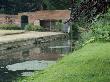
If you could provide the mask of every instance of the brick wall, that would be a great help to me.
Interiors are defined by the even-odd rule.
[[[35,24],[37,20],[37,22],[38,24],[39,22],[38,21],[41,20],[66,20],[70,18],[70,11],[68,10],[44,10],[42,11],[32,12],[18,13],[18,15],[11,15],[1,14],[0,17],[0,24],[15,24],[19,26],[21,26],[21,16],[25,16],[23,15],[28,16],[28,20],[30,24],[31,23]]]
[[[30,23],[34,23],[35,20],[68,20],[70,17],[70,11],[68,10],[41,10],[43,11],[31,12],[21,13],[17,14],[20,16],[18,17],[24,16],[22,15],[28,16],[29,22]]]

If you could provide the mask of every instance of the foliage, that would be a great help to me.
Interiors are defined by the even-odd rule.
[[[110,66],[109,62],[110,58],[110,43],[93,43],[89,44],[85,46],[81,49],[71,54],[66,56],[63,58],[56,64],[47,69],[43,71],[38,74],[38,72],[33,75],[33,76],[26,78],[22,80],[16,81],[19,82],[25,82],[23,81],[28,82],[109,82],[110,80],[110,75],[109,77],[110,71]]]
[[[97,40],[106,41],[110,41],[110,11],[109,9],[108,13],[105,14],[100,16],[99,17],[96,22],[93,23],[92,27],[95,39]]]
[[[17,14],[19,12],[27,12],[39,10],[41,7],[41,1],[43,0],[36,0],[38,1],[34,0],[0,0],[0,13],[11,14]]]
[[[79,50],[77,49],[81,48],[85,45],[89,43],[94,41],[94,37],[93,36],[92,30],[88,30],[90,31],[86,31],[79,34],[81,35],[78,36],[80,36],[78,40],[74,42],[76,43],[73,44],[75,44],[74,49],[75,50]]]
[[[93,19],[94,18],[100,13],[105,13],[107,10],[110,3],[110,1],[108,0],[77,0],[72,3],[71,16],[70,21],[74,22],[80,20],[81,19],[85,19],[82,21],[87,22],[91,22]]]
[[[61,22],[56,22],[56,25],[54,26],[56,30],[61,31],[63,27],[64,24]]]
[[[32,31],[42,31],[44,29],[42,27],[38,25],[29,24],[25,26],[25,30]]]
[[[0,13],[11,14],[15,14],[23,12],[31,12],[44,9],[44,10],[47,9],[51,10],[52,8],[52,10],[55,9],[68,9],[69,7],[69,1],[67,0],[0,0]]]
[[[80,18],[82,20],[79,20],[72,25],[72,30],[70,35],[73,40],[76,40],[74,44],[75,44],[75,49],[79,49],[80,48],[86,44],[87,44],[87,42],[91,40],[92,38],[93,40],[93,35],[92,31],[91,26],[92,23],[83,22],[86,20],[82,18],[84,17]]]
[[[69,22],[76,25],[75,26],[75,27],[72,28],[77,28],[78,32],[80,29],[81,28],[88,30],[91,26],[92,22],[96,17],[98,14],[102,13],[106,13],[110,2],[107,0],[85,0],[87,1],[83,0],[77,0],[73,2],[72,5],[71,12],[71,16]]]
[[[105,25],[104,26],[102,22],[98,22],[94,25],[92,26],[94,26],[94,30],[93,30],[96,41],[97,40],[110,41],[110,25],[109,24]]]
[[[47,8],[45,8],[50,10],[61,9],[68,9],[70,6],[71,8],[69,0],[52,0],[54,1],[50,0],[43,0],[43,4],[45,4]]]
[[[94,19],[96,19],[97,15],[101,13],[106,13],[108,8],[109,3],[108,0],[75,0],[72,4],[71,12],[71,16],[69,21],[72,25],[72,33],[73,39],[76,39],[76,45],[78,45],[77,47],[82,46],[88,41],[86,40],[90,40],[94,38],[93,35],[91,26],[92,26]]]
[[[13,24],[0,24],[0,29],[5,30],[20,30],[22,28],[18,26]]]
[[[84,25],[82,23],[82,26],[87,26],[85,25],[89,26],[89,28],[82,28],[78,26],[81,24],[76,24],[73,26],[78,25],[76,26],[78,31],[82,31],[78,33],[79,32],[76,32],[80,35],[78,35],[79,37],[77,41],[75,43],[75,49],[77,49],[81,48],[81,47],[89,42],[98,41],[110,41],[110,9],[107,13],[103,14],[96,15],[98,16],[94,19],[92,23],[89,24],[91,25],[87,25],[88,24]]]

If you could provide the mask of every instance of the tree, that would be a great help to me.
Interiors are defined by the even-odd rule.
[[[84,18],[86,19],[84,20],[89,22],[96,16],[100,13],[104,13],[107,12],[108,7],[110,3],[110,1],[108,0],[73,0],[75,1],[71,0],[72,4],[71,12],[71,16],[70,20],[73,21],[73,22],[78,20],[78,19],[83,17]]]
[[[43,0],[43,3],[46,6],[46,9],[49,9],[49,10],[55,10],[55,9],[69,9],[70,8],[70,1],[69,0]],[[45,8],[45,7],[44,7]]]
[[[108,0],[71,0],[72,5],[71,6],[71,13],[70,20],[66,21],[69,22],[71,25],[71,36],[72,40],[74,37],[74,41],[75,39],[80,42],[77,43],[81,46],[85,43],[85,41],[89,40],[92,35],[92,29],[91,27],[92,23],[96,18],[96,17],[101,15],[102,14],[106,13],[109,7],[110,1]]]
[[[16,14],[20,12],[29,12],[39,10],[41,7],[41,2],[43,1],[39,0],[35,1],[37,0],[1,0],[0,3],[0,13],[11,14]]]
[[[61,9],[68,9],[70,6],[69,0],[0,0],[0,13],[11,14],[16,14],[20,12],[30,12],[39,10],[44,9],[44,10],[49,9],[47,10]]]

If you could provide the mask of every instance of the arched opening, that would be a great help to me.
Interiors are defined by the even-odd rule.
[[[26,24],[27,26],[28,23],[28,16],[24,15],[22,16],[21,17],[21,27],[24,28]]]

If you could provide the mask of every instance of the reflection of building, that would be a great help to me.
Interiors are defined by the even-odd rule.
[[[49,51],[46,53],[47,52],[43,53],[41,49],[42,48],[35,47],[33,48],[24,48],[23,50],[19,49],[15,49],[14,51],[12,50],[6,51],[6,54],[4,50],[4,53],[0,52],[0,67],[3,66],[10,65],[16,63],[27,61],[38,60],[56,60],[61,57],[61,54],[56,53],[52,53]]]
[[[18,15],[2,15],[4,16],[0,15],[0,23],[4,24],[5,23],[9,23],[16,24],[21,26],[25,26],[26,24],[31,23],[35,25],[40,25],[46,29],[49,30],[55,29],[55,26],[56,22],[60,22],[60,23],[64,22],[70,18],[70,11],[68,10],[42,10],[44,11],[29,12],[22,13],[18,13]]]
[[[23,46],[20,47],[7,50],[1,50],[0,53],[0,66],[4,66],[9,65],[20,62],[28,61],[37,60],[56,60],[62,57],[63,55],[64,54],[69,53],[71,49],[71,45],[70,40],[61,40],[63,41],[59,40],[61,41],[54,41],[46,43],[43,43],[45,44],[38,46],[33,45],[35,44],[31,45]]]

